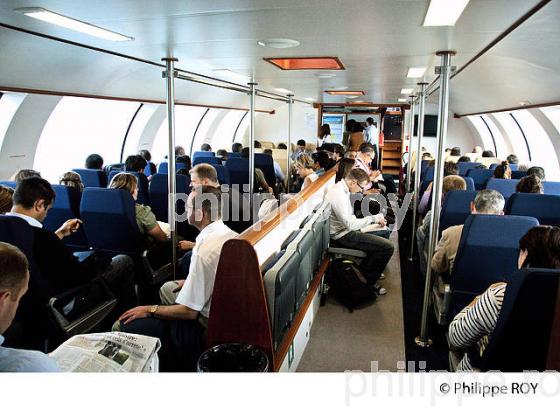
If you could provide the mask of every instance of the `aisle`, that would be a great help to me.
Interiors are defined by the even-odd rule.
[[[395,245],[395,252],[385,271],[386,279],[381,282],[388,292],[374,303],[350,313],[333,298],[329,298],[327,304],[320,308],[312,328],[309,342],[297,370],[299,372],[341,372],[347,370],[356,370],[371,371],[372,361],[377,361],[379,370],[397,371],[397,362],[405,360],[404,331],[399,249],[398,244],[398,233],[394,232],[391,239]]]

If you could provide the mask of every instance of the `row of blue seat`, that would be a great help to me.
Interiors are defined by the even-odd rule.
[[[560,195],[515,193],[506,201],[505,212],[507,215],[528,216],[536,218],[542,225],[555,225],[560,226],[560,213],[557,212],[560,207]],[[451,226],[464,224],[470,213],[470,205],[475,199],[477,192],[467,191],[451,191],[445,196],[442,207],[440,218],[440,232]],[[496,240],[495,235],[499,232],[494,232],[494,240]],[[500,231],[500,240],[503,235]]]

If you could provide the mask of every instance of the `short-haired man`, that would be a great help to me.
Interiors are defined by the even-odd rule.
[[[186,155],[185,150],[182,146],[176,146],[175,149],[175,156],[177,157],[181,156],[185,156]]]
[[[291,158],[294,162],[297,158],[306,152],[306,141],[302,139],[300,139],[299,141],[298,139],[296,146],[296,150],[291,154]]]
[[[88,169],[101,170],[103,166],[103,158],[98,154],[91,154],[86,158],[85,165],[86,169]]]
[[[126,308],[135,304],[136,298],[134,287],[134,265],[132,260],[129,256],[119,255],[112,259],[105,268],[92,267],[85,263],[80,263],[66,246],[62,239],[77,231],[83,222],[78,219],[72,219],[67,221],[54,233],[43,228],[42,224],[55,199],[55,194],[49,182],[36,176],[24,180],[18,185],[14,193],[12,210],[5,215],[19,217],[30,225],[34,233],[33,252],[34,258],[41,273],[51,286],[54,292],[59,293],[90,282],[93,278],[99,275],[103,277],[111,290],[118,300],[118,306]]]
[[[31,177],[41,177],[40,173],[37,171],[30,169],[22,169],[17,172],[12,176],[12,180],[17,183],[21,182],[24,179]]]
[[[351,194],[361,193],[369,182],[369,176],[361,169],[352,169],[348,176],[337,183],[328,190],[325,199],[331,204],[332,210],[330,217],[330,236],[333,246],[361,250],[367,253],[360,266],[370,286],[380,294],[387,292],[382,288],[376,288],[376,282],[381,276],[394,251],[394,245],[390,240],[368,233],[364,233],[360,230],[374,223],[382,225],[387,224],[382,214],[367,216],[363,218],[357,218],[354,214],[354,209],[350,198]]]
[[[509,164],[518,164],[519,162],[519,161],[518,157],[514,154],[509,154],[506,159]]]
[[[374,163],[373,165],[375,169],[379,169],[378,159],[379,161],[379,133],[377,128],[374,124],[374,121],[372,117],[368,117],[366,120],[366,126],[363,131],[364,135],[364,139],[365,143],[370,144],[374,150],[374,154],[373,159]]]
[[[175,304],[167,306],[138,306],[123,313],[120,318],[120,330],[127,332],[159,337],[162,343],[160,354],[161,366],[163,370],[193,370],[201,348],[201,339],[203,327],[209,316],[215,277],[223,244],[238,234],[225,226],[221,218],[221,193],[218,188],[207,186],[199,186],[190,193],[187,202],[188,223],[200,230],[194,248],[188,276],[186,280],[175,283],[178,293]]]
[[[9,328],[16,314],[20,300],[28,289],[29,277],[28,261],[24,254],[16,247],[6,243],[0,242],[0,372],[55,372],[59,371],[58,367],[53,360],[43,353],[36,351],[25,350],[6,348],[1,346],[4,341],[3,333]]]
[[[442,232],[442,236],[437,246],[431,262],[432,269],[436,272],[441,273],[447,272],[451,273],[459,245],[463,228],[464,225],[456,225],[448,228]],[[472,214],[503,215],[504,213],[505,200],[500,192],[493,190],[481,190],[476,196],[470,206]]]
[[[201,151],[209,152],[213,151],[212,150],[211,146],[207,143],[203,143],[201,146]]]
[[[240,153],[243,147],[242,143],[236,142],[232,144],[232,152],[236,153]]]
[[[145,167],[146,169],[147,161],[140,155],[131,155],[126,158],[125,163],[125,171],[132,172],[144,173]]]

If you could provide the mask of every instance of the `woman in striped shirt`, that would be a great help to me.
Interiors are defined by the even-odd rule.
[[[483,294],[478,296],[453,319],[449,329],[449,340],[453,348],[465,350],[476,345],[476,351],[481,355],[487,347],[490,336],[496,325],[502,305],[507,286],[506,282],[492,284]],[[529,230],[520,240],[520,250],[518,264],[518,268],[533,268],[560,269],[560,227],[538,226]],[[474,371],[470,356],[475,349],[471,349],[463,357],[456,371]]]

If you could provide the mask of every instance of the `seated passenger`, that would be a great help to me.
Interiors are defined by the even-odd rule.
[[[283,184],[285,179],[285,177],[279,164],[273,158],[273,163],[275,175],[277,181]],[[266,149],[262,152],[273,157],[273,153],[272,149]]]
[[[236,153],[240,153],[243,147],[243,145],[241,143],[237,142],[232,144],[232,152]]]
[[[330,188],[324,199],[331,204],[332,210],[330,217],[330,237],[332,246],[346,248],[363,250],[367,255],[361,263],[360,267],[369,285],[380,294],[386,293],[385,289],[377,287],[376,283],[382,274],[394,251],[394,245],[390,240],[368,233],[364,233],[360,230],[373,224],[386,225],[386,221],[382,214],[366,216],[358,219],[354,214],[354,210],[349,194],[361,193],[369,181],[368,175],[362,169],[352,169],[346,178],[340,181]]]
[[[302,190],[318,179],[318,175],[315,171],[315,163],[311,157],[306,154],[302,154],[304,155],[299,156],[295,163],[296,172],[302,181],[301,186],[301,190]]]
[[[175,149],[175,157],[182,156],[186,155],[185,150],[182,146],[176,146]]]
[[[382,174],[380,170],[371,170],[371,164],[375,157],[375,152],[374,147],[370,144],[365,143],[360,146],[357,157],[355,163],[355,168],[361,169],[368,175],[369,181],[363,194],[368,194],[379,193],[380,189],[374,187],[374,185],[383,180]]]
[[[13,205],[13,199],[12,201],[14,191],[12,188],[4,186],[5,185],[0,185],[0,214],[4,214],[10,211]]]
[[[440,273],[451,273],[453,268],[454,260],[456,256],[464,225],[456,225],[443,230],[441,239],[437,245],[431,262],[431,266],[434,271]],[[504,197],[498,191],[490,190],[480,190],[476,196],[474,202],[471,203],[471,214],[503,215],[505,202]]]
[[[424,215],[428,212],[431,207],[431,197],[433,185],[433,182],[430,182],[428,186],[422,195],[419,202],[418,207],[418,211],[420,215]],[[451,175],[459,175],[458,164],[451,162],[445,162],[444,167],[444,177]],[[432,164],[429,166],[433,166]]]
[[[41,177],[40,173],[34,170],[28,169],[22,169],[17,172],[13,175],[11,179],[15,182],[18,183],[22,181],[24,179],[31,177]]]
[[[188,173],[191,170],[192,166],[191,158],[187,155],[184,155],[176,157],[176,164],[183,163],[181,164],[185,164],[185,167],[180,169],[180,170],[184,169],[187,173],[187,174],[184,175],[188,175]]]
[[[494,152],[490,150],[486,150],[482,152],[482,157],[485,158],[494,158],[495,156]]]
[[[334,167],[336,165],[335,161],[331,159],[327,151],[319,151],[312,154],[312,158],[315,164],[315,173],[319,176],[323,175],[327,171]]]
[[[344,157],[347,158],[352,159],[356,159],[358,156],[358,151],[349,149],[345,154]]]
[[[28,289],[29,277],[29,270],[27,258],[18,248],[6,243],[0,242],[0,372],[56,372],[60,370],[52,358],[41,352],[1,347],[4,341],[3,334],[10,326],[16,314],[20,300]]]
[[[98,154],[91,154],[86,158],[85,165],[86,169],[102,170],[103,166],[103,158]]]
[[[457,371],[476,371],[475,364],[483,353],[494,330],[501,311],[504,296],[507,291],[507,283],[493,283],[484,293],[478,296],[455,316],[449,327],[449,341],[451,346],[456,349],[466,350],[466,352],[458,366]],[[520,250],[518,264],[518,269],[527,268],[560,269],[560,228],[548,226],[537,226],[532,228],[520,239],[519,246]]]
[[[461,156],[461,148],[456,146],[451,149],[450,156]]]
[[[291,155],[291,159],[295,161],[298,157],[306,152],[306,141],[302,139],[301,139],[299,140],[298,140],[296,145],[296,149]]]
[[[334,149],[333,160],[337,162],[341,160],[341,159],[345,157],[345,151],[342,145],[338,144],[334,144]]]
[[[483,153],[483,151],[482,147],[478,146],[475,146],[472,151],[472,153],[481,154]]]
[[[427,271],[427,263],[430,228],[432,210],[429,210],[426,214],[421,224],[418,228],[416,234],[417,247],[418,251],[420,268],[423,273]],[[466,182],[462,177],[455,175],[444,176],[442,188],[442,205],[445,197],[449,192],[458,190],[465,191],[466,189]]]
[[[354,167],[355,167],[355,160],[353,159],[347,158],[343,158],[338,162],[337,167],[337,171],[335,179],[335,183],[337,183],[342,180],[346,178]]]
[[[535,176],[539,177],[541,181],[544,181],[545,179],[545,172],[543,168],[539,166],[532,166],[534,167],[530,167],[527,171],[527,176],[535,175]]]
[[[125,171],[130,172],[144,173],[145,167],[147,166],[147,162],[142,156],[138,155],[131,155],[126,158],[125,163]]]
[[[503,161],[501,164],[496,167],[493,174],[493,178],[500,179],[511,179],[511,169],[509,166],[507,161]]]
[[[277,145],[277,149],[285,149],[285,150],[287,149],[287,145],[284,143],[280,143]]]
[[[237,234],[225,226],[221,219],[221,194],[219,189],[207,186],[193,190],[189,196],[187,207],[188,222],[201,231],[196,240],[188,276],[185,281],[179,281],[174,285],[178,292],[175,304],[168,306],[138,306],[123,313],[115,327],[122,331],[161,338],[162,346],[160,353],[161,370],[165,371],[176,370],[194,370],[196,362],[201,352],[203,327],[207,322],[210,312],[214,282],[223,244]]]
[[[516,186],[516,192],[521,193],[532,193],[543,194],[544,190],[543,185],[539,177],[535,175],[529,175],[520,179]]]
[[[517,156],[513,154],[509,154],[506,159],[509,164],[519,164],[519,161]]]
[[[146,247],[150,247],[154,243],[160,242],[161,243],[168,242],[169,238],[165,232],[162,229],[150,207],[146,205],[142,205],[135,202],[136,221],[140,232],[146,239]],[[122,189],[130,192],[134,200],[136,201],[138,196],[138,183],[135,175],[126,173],[119,173],[113,177],[109,185],[109,189]]]
[[[155,164],[151,162],[152,157],[150,152],[149,151],[144,149],[145,150],[140,150],[138,154],[139,155],[146,160],[150,167],[150,176],[155,174],[156,172],[157,174],[157,169]]]
[[[209,152],[213,151],[212,150],[211,146],[207,143],[203,143],[201,146],[201,151]],[[184,153],[181,155],[185,155]]]
[[[471,159],[467,156],[462,156],[456,161],[459,162],[471,162]]]
[[[262,148],[262,146],[260,142],[256,140],[254,142],[254,148],[260,148],[258,149]]]
[[[71,171],[70,171],[63,174],[59,181],[59,184],[62,185],[68,186],[75,189],[80,192],[84,191],[84,186],[81,179],[80,175],[78,173]]]
[[[216,157],[221,159],[223,163],[224,162],[227,161],[227,151],[224,149],[218,149],[216,153]]]
[[[120,255],[106,261],[102,259],[92,265],[87,259],[81,263],[65,245],[62,239],[79,230],[82,222],[78,219],[72,219],[67,221],[54,233],[43,228],[42,223],[55,200],[55,194],[49,182],[36,176],[23,180],[14,191],[12,211],[5,215],[19,217],[28,223],[32,227],[34,235],[33,254],[38,267],[43,275],[49,282],[55,292],[60,293],[88,283],[97,276],[103,277],[111,290],[118,300],[117,306],[123,307],[134,305],[136,298],[134,290],[134,267],[132,259],[128,256]]]

